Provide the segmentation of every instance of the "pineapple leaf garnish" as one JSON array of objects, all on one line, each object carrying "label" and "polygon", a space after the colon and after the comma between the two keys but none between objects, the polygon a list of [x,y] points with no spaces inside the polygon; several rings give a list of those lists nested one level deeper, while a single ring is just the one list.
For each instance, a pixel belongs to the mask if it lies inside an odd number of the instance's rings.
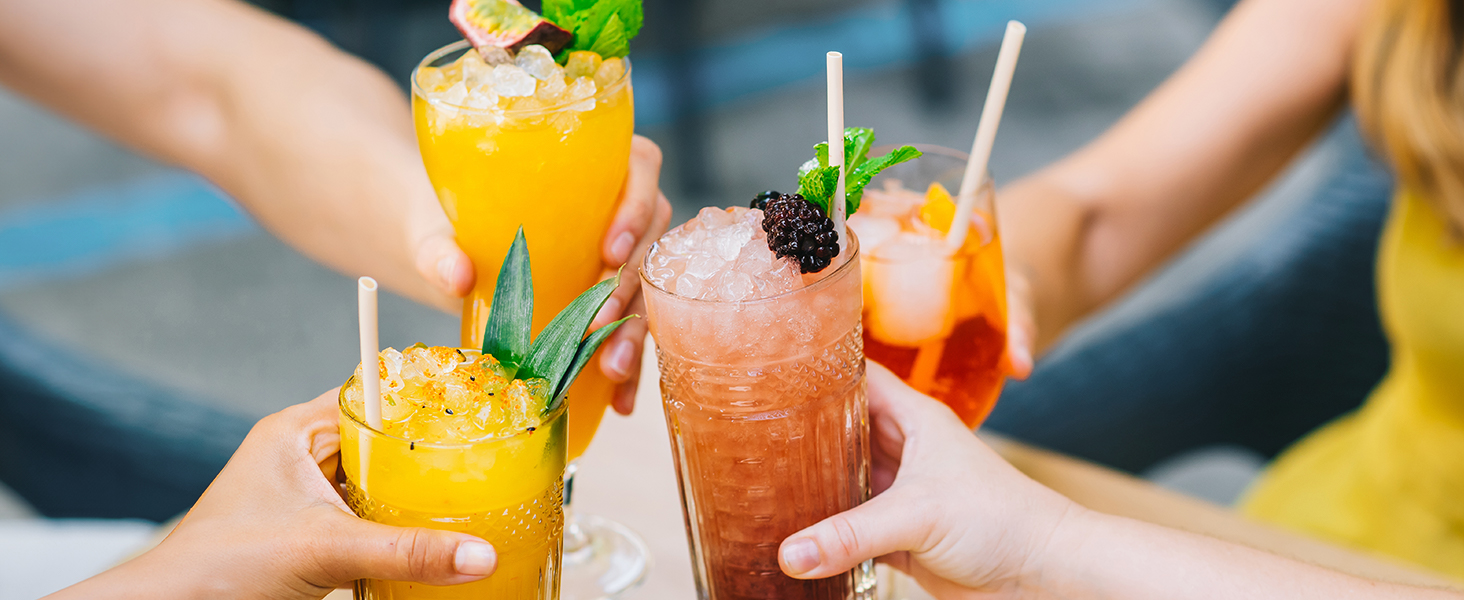
[{"label": "pineapple leaf garnish", "polygon": [[[844,141],[846,179],[846,215],[853,215],[861,204],[863,190],[878,173],[891,166],[917,158],[923,154],[912,146],[901,146],[885,156],[869,160],[867,155],[875,140],[873,129],[852,127],[845,130]],[[837,185],[838,169],[829,165],[829,147],[826,141],[815,145],[815,158],[804,163],[798,171],[799,183],[798,193],[821,208],[827,214]]]},{"label": "pineapple leaf garnish", "polygon": [[484,334],[482,352],[492,356],[511,370],[523,365],[529,352],[534,300],[531,269],[523,228],[520,227],[500,270]]},{"label": "pineapple leaf garnish", "polygon": [[[568,386],[567,376],[570,367],[581,350],[581,343],[592,320],[620,282],[620,273],[615,277],[602,281],[580,295],[556,316],[539,334],[530,348],[519,374],[520,378],[540,377],[548,380],[552,390],[558,391]],[[549,402],[554,404],[554,397]]]},{"label": "pineapple leaf garnish", "polygon": [[601,344],[624,323],[630,319],[640,315],[630,315],[600,328],[594,331],[580,343],[571,365],[563,380],[556,389],[553,399],[546,408],[546,412],[555,410],[566,396],[570,386],[575,380]]}]

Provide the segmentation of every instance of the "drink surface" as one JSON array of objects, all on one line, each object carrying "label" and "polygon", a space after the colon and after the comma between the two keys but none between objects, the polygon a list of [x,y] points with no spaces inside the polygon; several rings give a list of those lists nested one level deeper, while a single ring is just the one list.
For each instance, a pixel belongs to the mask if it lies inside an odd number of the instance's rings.
[{"label": "drink surface", "polygon": [[860,331],[860,290],[857,248],[848,248],[827,270],[804,277],[790,259],[774,259],[760,226],[761,210],[705,209],[696,219],[664,236],[648,256],[642,272],[651,329],[657,343],[663,396],[700,598],[712,599],[861,599],[873,597],[873,570],[868,563],[840,576],[811,581],[790,579],[778,569],[777,550],[784,537],[868,499],[868,425]]},{"label": "drink surface", "polygon": [[[867,357],[888,367],[913,387],[948,404],[969,427],[978,427],[994,406],[1006,377],[1006,297],[1001,243],[991,208],[989,182],[982,190],[964,247],[952,253],[943,241],[956,209],[950,195],[939,182],[919,181],[925,192],[906,189],[899,176],[921,180],[904,164],[880,176],[881,186],[867,189],[860,211],[848,221],[863,243],[865,350]],[[930,152],[920,161],[945,162],[958,173],[963,161]]]},{"label": "drink surface", "polygon": [[381,352],[383,433],[365,426],[359,372],[341,389],[341,463],[347,479],[347,503],[361,518],[396,526],[417,526],[471,533],[491,542],[498,554],[498,569],[494,577],[462,586],[436,587],[404,582],[358,581],[358,597],[408,599],[510,598],[539,600],[557,597],[563,522],[562,502],[566,421],[563,407],[542,415],[546,392],[541,380],[509,380],[494,359],[469,350],[415,347],[400,353],[390,349]]},{"label": "drink surface", "polygon": [[[479,347],[499,269],[518,226],[523,225],[534,264],[535,308],[533,330],[536,335],[565,306],[602,276],[601,246],[627,174],[634,121],[628,62],[618,59],[600,61],[593,53],[575,54],[563,69],[543,56],[524,60],[532,45],[511,63],[487,64],[508,59],[502,55],[485,60],[461,42],[430,55],[414,76],[414,120],[424,165],[461,246],[476,266],[477,284],[465,300],[461,342],[466,347]],[[578,457],[589,444],[611,398],[614,385],[598,370],[598,357],[570,389],[569,456]]]}]

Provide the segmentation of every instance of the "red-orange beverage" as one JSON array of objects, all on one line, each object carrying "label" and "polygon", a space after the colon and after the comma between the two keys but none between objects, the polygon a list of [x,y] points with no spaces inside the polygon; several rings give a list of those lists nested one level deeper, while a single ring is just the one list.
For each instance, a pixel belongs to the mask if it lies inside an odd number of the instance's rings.
[{"label": "red-orange beverage", "polygon": [[800,276],[794,262],[775,258],[762,234],[760,209],[705,209],[698,218],[662,237],[647,256],[642,270],[650,328],[657,344],[663,400],[678,476],[699,598],[703,600],[872,600],[874,593],[872,562],[821,580],[796,580],[781,573],[777,548],[787,536],[835,514],[851,509],[869,498],[868,422],[860,332],[860,275],[856,243],[817,276]]},{"label": "red-orange beverage", "polygon": [[915,388],[948,404],[969,427],[977,427],[993,409],[1009,369],[1006,354],[1007,312],[1002,252],[992,206],[993,194],[989,177],[978,192],[978,200],[966,242],[958,252],[951,252],[943,242],[954,215],[954,204],[945,186],[957,186],[964,164],[964,155],[950,149],[924,147],[925,157],[884,172],[866,192],[862,208],[848,223],[861,237],[864,273],[864,341],[866,357],[886,366]]}]

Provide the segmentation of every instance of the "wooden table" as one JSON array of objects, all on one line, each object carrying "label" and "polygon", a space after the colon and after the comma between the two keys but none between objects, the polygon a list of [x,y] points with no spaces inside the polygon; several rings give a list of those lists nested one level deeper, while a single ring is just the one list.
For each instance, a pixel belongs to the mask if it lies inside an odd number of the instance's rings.
[{"label": "wooden table", "polygon": [[[631,598],[658,599],[696,598],[673,465],[660,399],[653,351],[648,347],[635,414],[627,418],[609,414],[582,461],[576,485],[576,510],[611,517],[643,535],[653,555],[652,570],[641,588],[632,594]],[[988,441],[1020,470],[1042,483],[1092,509],[1213,536],[1356,575],[1382,580],[1464,589],[1464,584],[1391,560],[1350,551],[1247,520],[1224,508],[1162,489],[1144,481],[1097,466],[988,435]],[[350,598],[345,591],[338,598]]]}]

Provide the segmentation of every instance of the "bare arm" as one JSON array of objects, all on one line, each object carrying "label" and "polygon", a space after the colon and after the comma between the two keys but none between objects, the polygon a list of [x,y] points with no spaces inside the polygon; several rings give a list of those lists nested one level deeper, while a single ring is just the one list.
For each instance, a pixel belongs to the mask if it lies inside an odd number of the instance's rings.
[{"label": "bare arm", "polygon": [[1180,70],[1109,131],[1073,155],[1006,188],[1000,196],[1005,242],[1019,295],[1029,289],[1036,323],[1023,323],[1021,296],[1016,297],[1013,319],[1018,328],[1036,326],[1036,347],[1046,346],[1076,320],[1115,297],[1275,176],[1335,115],[1343,103],[1354,34],[1367,0],[1242,0],[1199,52]]}]

